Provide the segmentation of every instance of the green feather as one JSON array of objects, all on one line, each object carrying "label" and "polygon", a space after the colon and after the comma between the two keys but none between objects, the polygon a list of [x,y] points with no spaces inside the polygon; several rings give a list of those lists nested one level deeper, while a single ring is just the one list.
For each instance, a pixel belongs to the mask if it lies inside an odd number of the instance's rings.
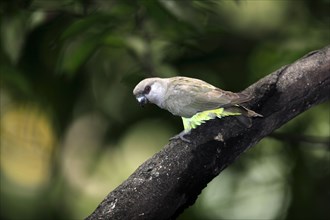
[{"label": "green feather", "polygon": [[217,118],[220,118],[228,116],[234,116],[241,115],[241,113],[229,112],[224,110],[224,108],[219,108],[217,109],[204,111],[196,114],[190,118],[188,118],[182,117],[182,118],[184,129],[185,132],[189,132],[190,130],[194,129],[203,123],[204,123],[209,120]]}]

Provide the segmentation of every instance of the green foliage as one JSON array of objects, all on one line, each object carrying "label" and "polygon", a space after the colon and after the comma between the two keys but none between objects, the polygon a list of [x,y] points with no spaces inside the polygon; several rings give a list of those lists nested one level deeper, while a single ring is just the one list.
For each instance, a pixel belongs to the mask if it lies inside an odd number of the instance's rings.
[{"label": "green foliage", "polygon": [[[1,114],[1,125],[1,144],[15,150],[17,140],[32,144],[25,148],[35,152],[40,152],[30,146],[40,146],[40,139],[29,139],[26,134],[47,138],[47,132],[42,133],[47,123],[52,127],[55,138],[50,151],[41,151],[40,157],[45,159],[45,152],[51,154],[50,180],[27,190],[26,183],[11,179],[10,172],[17,174],[30,172],[20,170],[15,166],[11,172],[6,164],[1,164],[1,204],[8,198],[11,202],[1,209],[1,217],[8,219],[24,217],[32,219],[40,218],[55,219],[82,218],[91,212],[110,189],[121,182],[144,160],[158,150],[154,147],[182,129],[180,120],[153,106],[141,110],[132,94],[132,89],[141,79],[152,76],[167,77],[179,75],[200,78],[226,90],[239,91],[280,67],[293,61],[310,51],[329,45],[330,31],[329,1],[235,1],[207,0],[203,1],[145,0],[138,1],[98,0],[15,0],[0,2],[0,14]],[[324,201],[327,195],[313,194],[318,186],[325,191],[330,172],[320,169],[329,154],[324,145],[266,139],[223,175],[223,181],[215,180],[215,187],[210,187],[194,207],[185,213],[182,219],[221,218],[238,218],[299,219],[305,216],[306,210],[315,210],[313,217],[327,219],[330,215],[321,204],[310,201]],[[329,104],[324,104],[300,116],[280,130],[288,134],[329,136]],[[240,180],[244,181],[245,192],[259,192],[273,189],[272,181],[278,183],[268,197],[260,197],[250,202],[251,195],[244,197]],[[30,159],[7,153],[6,158],[19,164]],[[274,208],[265,213],[258,208],[263,203]],[[15,201],[30,201],[28,210]],[[37,116],[44,115],[31,109],[30,105],[47,115],[49,120]],[[24,132],[10,133],[12,126],[16,126]],[[301,166],[309,166],[312,171],[301,173]],[[40,213],[38,208],[45,200],[49,201]],[[30,117],[36,120],[22,122],[21,118]],[[214,205],[222,201],[220,213]],[[266,165],[259,169],[253,161]],[[25,132],[25,127],[29,131],[41,131],[40,136],[33,132]],[[317,150],[310,153],[304,153],[314,146]],[[309,164],[309,161],[319,161],[319,165]],[[300,193],[307,194],[300,203]],[[311,176],[311,180],[305,184],[303,180]],[[315,177],[312,170],[320,175]]]}]

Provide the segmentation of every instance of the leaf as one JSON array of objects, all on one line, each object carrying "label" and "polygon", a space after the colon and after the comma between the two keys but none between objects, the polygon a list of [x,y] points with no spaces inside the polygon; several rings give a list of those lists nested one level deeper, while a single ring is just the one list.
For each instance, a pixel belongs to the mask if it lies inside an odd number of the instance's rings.
[{"label": "leaf", "polygon": [[100,36],[96,36],[94,35],[89,37],[85,37],[74,42],[70,42],[66,45],[62,54],[62,56],[60,56],[59,62],[57,68],[57,72],[64,73],[62,72],[67,73],[72,76],[72,75],[76,73],[78,69],[82,66],[95,51],[100,43]]},{"label": "leaf", "polygon": [[115,23],[115,19],[113,16],[101,14],[94,14],[96,15],[91,15],[85,18],[76,21],[71,24],[62,34],[60,39],[63,40],[70,38],[75,37],[83,33],[84,33],[91,28],[96,28],[96,26],[99,26],[105,23],[107,27],[102,27],[108,29],[111,24]]}]

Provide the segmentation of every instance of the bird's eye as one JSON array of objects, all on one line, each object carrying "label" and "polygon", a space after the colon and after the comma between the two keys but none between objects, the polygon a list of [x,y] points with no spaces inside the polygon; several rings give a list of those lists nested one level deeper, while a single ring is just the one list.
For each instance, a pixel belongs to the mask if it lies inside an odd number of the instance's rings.
[{"label": "bird's eye", "polygon": [[148,84],[144,89],[144,94],[149,94],[149,93],[151,89],[151,88]]}]

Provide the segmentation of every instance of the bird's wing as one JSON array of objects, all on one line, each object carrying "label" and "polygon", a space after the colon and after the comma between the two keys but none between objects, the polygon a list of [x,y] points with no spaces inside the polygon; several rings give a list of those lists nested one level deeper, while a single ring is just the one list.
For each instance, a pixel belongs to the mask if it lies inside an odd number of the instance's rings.
[{"label": "bird's wing", "polygon": [[218,88],[217,88],[213,90],[212,90],[205,94],[201,94],[201,96],[197,96],[196,98],[201,100],[206,99],[207,102],[213,102],[218,104],[222,107],[223,106],[230,105],[234,105],[244,103],[250,100],[251,100],[252,97],[246,94],[242,93],[234,93],[229,91],[225,91]]},{"label": "bird's wing", "polygon": [[177,77],[171,82],[169,90],[172,92],[165,98],[171,102],[167,102],[168,108],[173,114],[182,116],[186,117],[191,116],[199,112],[224,107],[230,106],[248,101],[251,98],[241,93],[235,93],[227,91],[222,90],[207,83],[201,80],[191,78],[181,77]]},{"label": "bird's wing", "polygon": [[242,100],[239,95],[231,92],[224,91],[212,90],[212,91],[201,93],[197,93],[194,97],[193,101],[190,103],[190,107],[197,109],[199,110],[197,111],[202,111],[219,108],[220,107],[224,107],[233,105],[238,103],[242,103],[239,101]]},{"label": "bird's wing", "polygon": [[[190,88],[190,92],[192,97],[193,97],[190,104],[189,103],[189,107],[194,108],[199,110],[197,111],[202,111],[219,108],[220,107],[225,107],[243,103],[248,101],[252,98],[251,97],[245,94],[241,93],[234,93],[229,91],[225,91],[218,88],[212,86],[213,88],[206,86],[203,85],[202,88]],[[197,92],[200,91],[202,92]]]}]

